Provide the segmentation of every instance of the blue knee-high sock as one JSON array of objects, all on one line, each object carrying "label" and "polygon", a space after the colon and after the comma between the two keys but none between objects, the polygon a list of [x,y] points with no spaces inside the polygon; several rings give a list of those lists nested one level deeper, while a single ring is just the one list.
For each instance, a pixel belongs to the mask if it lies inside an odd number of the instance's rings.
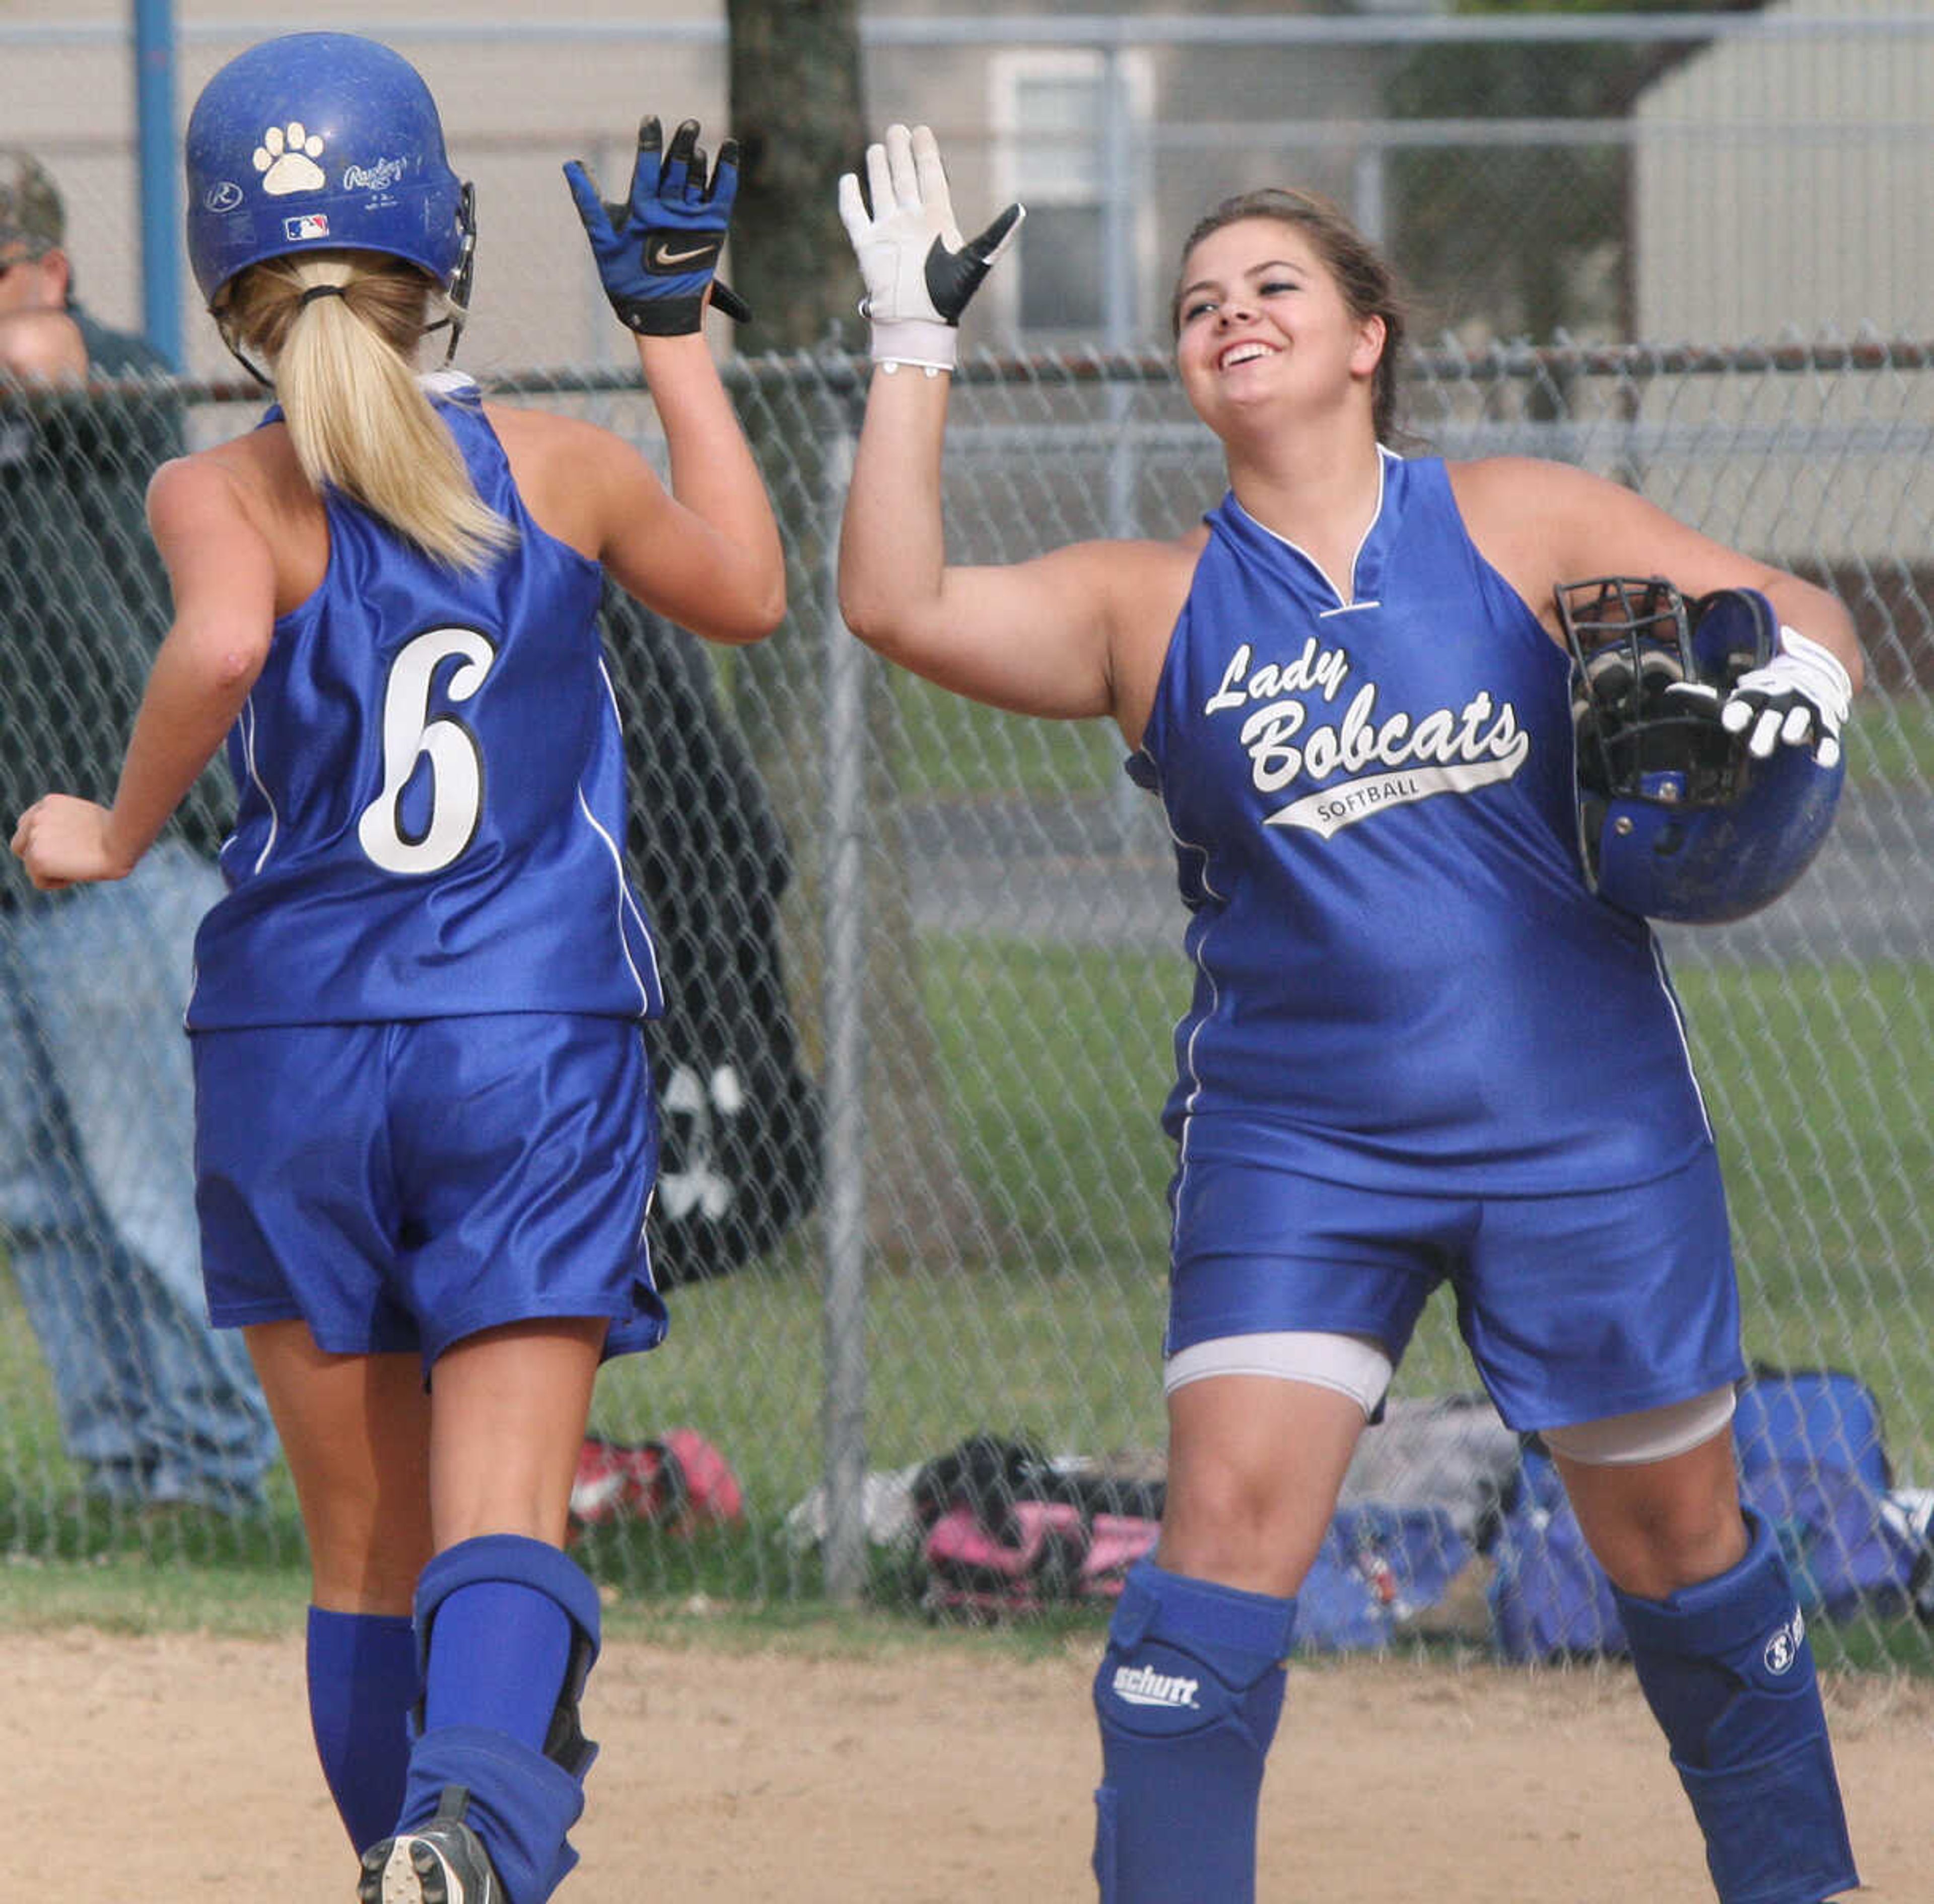
[{"label": "blue knee-high sock", "polygon": [[420,1825],[436,1813],[446,1787],[461,1786],[468,1796],[465,1819],[478,1833],[512,1904],[543,1904],[577,1860],[566,1835],[583,1812],[583,1779],[596,1752],[578,1726],[578,1701],[599,1646],[600,1608],[595,1586],[568,1555],[544,1542],[516,1535],[490,1535],[463,1541],[436,1556],[420,1577],[416,1601],[416,1639],[425,1692],[417,1716],[400,1818],[404,1829]]},{"label": "blue knee-high sock", "polygon": [[1642,1689],[1667,1738],[1673,1760],[1706,1840],[1708,1866],[1721,1904],[1816,1904],[1857,1885],[1822,1704],[1803,1618],[1770,1523],[1747,1509],[1750,1543],[1746,1556],[1728,1572],[1654,1601],[1613,1591]]},{"label": "blue knee-high sock", "polygon": [[419,1691],[413,1623],[408,1616],[342,1613],[311,1607],[308,1619],[306,1656],[311,1719],[316,1748],[327,1783],[354,1846],[359,1853],[393,1830],[403,1797],[409,1752],[408,1714]]},{"label": "blue knee-high sock", "polygon": [[1102,1904],[1251,1904],[1255,1895],[1257,1815],[1264,1764],[1281,1712],[1296,1603],[1181,1576],[1144,1562],[1130,1571],[1093,1689],[1104,1754],[1093,1864]]}]

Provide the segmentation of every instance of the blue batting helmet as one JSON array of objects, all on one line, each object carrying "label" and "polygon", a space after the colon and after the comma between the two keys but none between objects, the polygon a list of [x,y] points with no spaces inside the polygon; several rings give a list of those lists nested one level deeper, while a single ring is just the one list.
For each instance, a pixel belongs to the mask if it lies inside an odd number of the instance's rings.
[{"label": "blue batting helmet", "polygon": [[438,110],[426,85],[411,64],[385,45],[357,35],[308,32],[279,37],[257,45],[226,64],[204,87],[190,116],[185,143],[188,249],[197,282],[209,302],[243,269],[264,260],[318,249],[357,249],[394,256],[417,266],[462,303],[473,238],[468,189],[448,166]]},{"label": "blue batting helmet", "polygon": [[1557,608],[1571,655],[1580,851],[1588,884],[1613,905],[1649,918],[1706,924],[1737,920],[1764,908],[1791,887],[1815,856],[1830,826],[1844,777],[1844,758],[1823,767],[1808,746],[1779,746],[1765,759],[1750,756],[1745,734],[1729,734],[1719,722],[1722,701],[1742,675],[1767,663],[1778,645],[1778,621],[1770,601],[1756,590],[1723,589],[1689,604],[1663,580],[1609,577],[1560,586]]}]

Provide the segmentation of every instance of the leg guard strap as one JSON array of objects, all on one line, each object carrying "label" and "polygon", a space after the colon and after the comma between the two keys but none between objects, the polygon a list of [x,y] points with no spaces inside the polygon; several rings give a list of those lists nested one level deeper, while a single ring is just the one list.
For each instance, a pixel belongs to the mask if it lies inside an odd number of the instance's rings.
[{"label": "leg guard strap", "polygon": [[1707,1842],[1708,1865],[1722,1904],[1815,1904],[1857,1884],[1815,1672],[1803,1619],[1770,1525],[1748,1509],[1749,1553],[1734,1569],[1655,1602],[1613,1590],[1641,1687],[1660,1725]]},{"label": "leg guard strap", "polygon": [[[1176,1575],[1145,1561],[1130,1570],[1093,1691],[1104,1752],[1093,1865],[1103,1904],[1182,1904],[1212,1897],[1219,1904],[1251,1904],[1255,1895],[1256,1815],[1264,1765],[1282,1704],[1295,1603]],[[1204,1818],[1216,1821],[1213,1833],[1203,1830]]]}]

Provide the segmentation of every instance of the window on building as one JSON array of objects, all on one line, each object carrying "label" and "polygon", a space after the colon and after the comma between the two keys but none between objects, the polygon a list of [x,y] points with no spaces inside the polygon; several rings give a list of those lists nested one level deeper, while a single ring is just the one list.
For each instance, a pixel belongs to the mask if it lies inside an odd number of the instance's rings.
[{"label": "window on building", "polygon": [[[1124,220],[1121,207],[1140,203],[1131,179],[1109,177],[1110,151],[1134,149],[1133,128],[1146,101],[1145,63],[1133,53],[1110,62],[1099,53],[1060,50],[1005,54],[994,62],[994,113],[1004,196],[1020,199],[1028,206],[1006,291],[1010,321],[1022,334],[1038,339],[1104,335],[1110,327],[1110,297],[1131,300],[1139,276],[1132,260],[1112,260],[1107,251],[1111,231],[1126,227],[1131,250],[1141,242],[1134,214]],[[1124,119],[1119,128],[1110,126],[1108,93],[1112,74]],[[1136,312],[1118,313],[1124,333],[1135,330]]]}]

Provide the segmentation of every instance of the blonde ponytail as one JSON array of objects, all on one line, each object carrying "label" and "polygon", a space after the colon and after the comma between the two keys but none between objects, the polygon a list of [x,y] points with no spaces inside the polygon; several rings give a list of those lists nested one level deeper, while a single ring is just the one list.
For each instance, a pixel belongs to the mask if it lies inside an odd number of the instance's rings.
[{"label": "blonde ponytail", "polygon": [[333,487],[449,568],[480,571],[515,540],[515,529],[479,497],[453,438],[426,396],[413,369],[414,354],[429,319],[429,300],[441,295],[420,271],[375,254],[340,251],[264,261],[238,277],[216,315],[232,344],[269,363],[298,460],[312,484]]}]

